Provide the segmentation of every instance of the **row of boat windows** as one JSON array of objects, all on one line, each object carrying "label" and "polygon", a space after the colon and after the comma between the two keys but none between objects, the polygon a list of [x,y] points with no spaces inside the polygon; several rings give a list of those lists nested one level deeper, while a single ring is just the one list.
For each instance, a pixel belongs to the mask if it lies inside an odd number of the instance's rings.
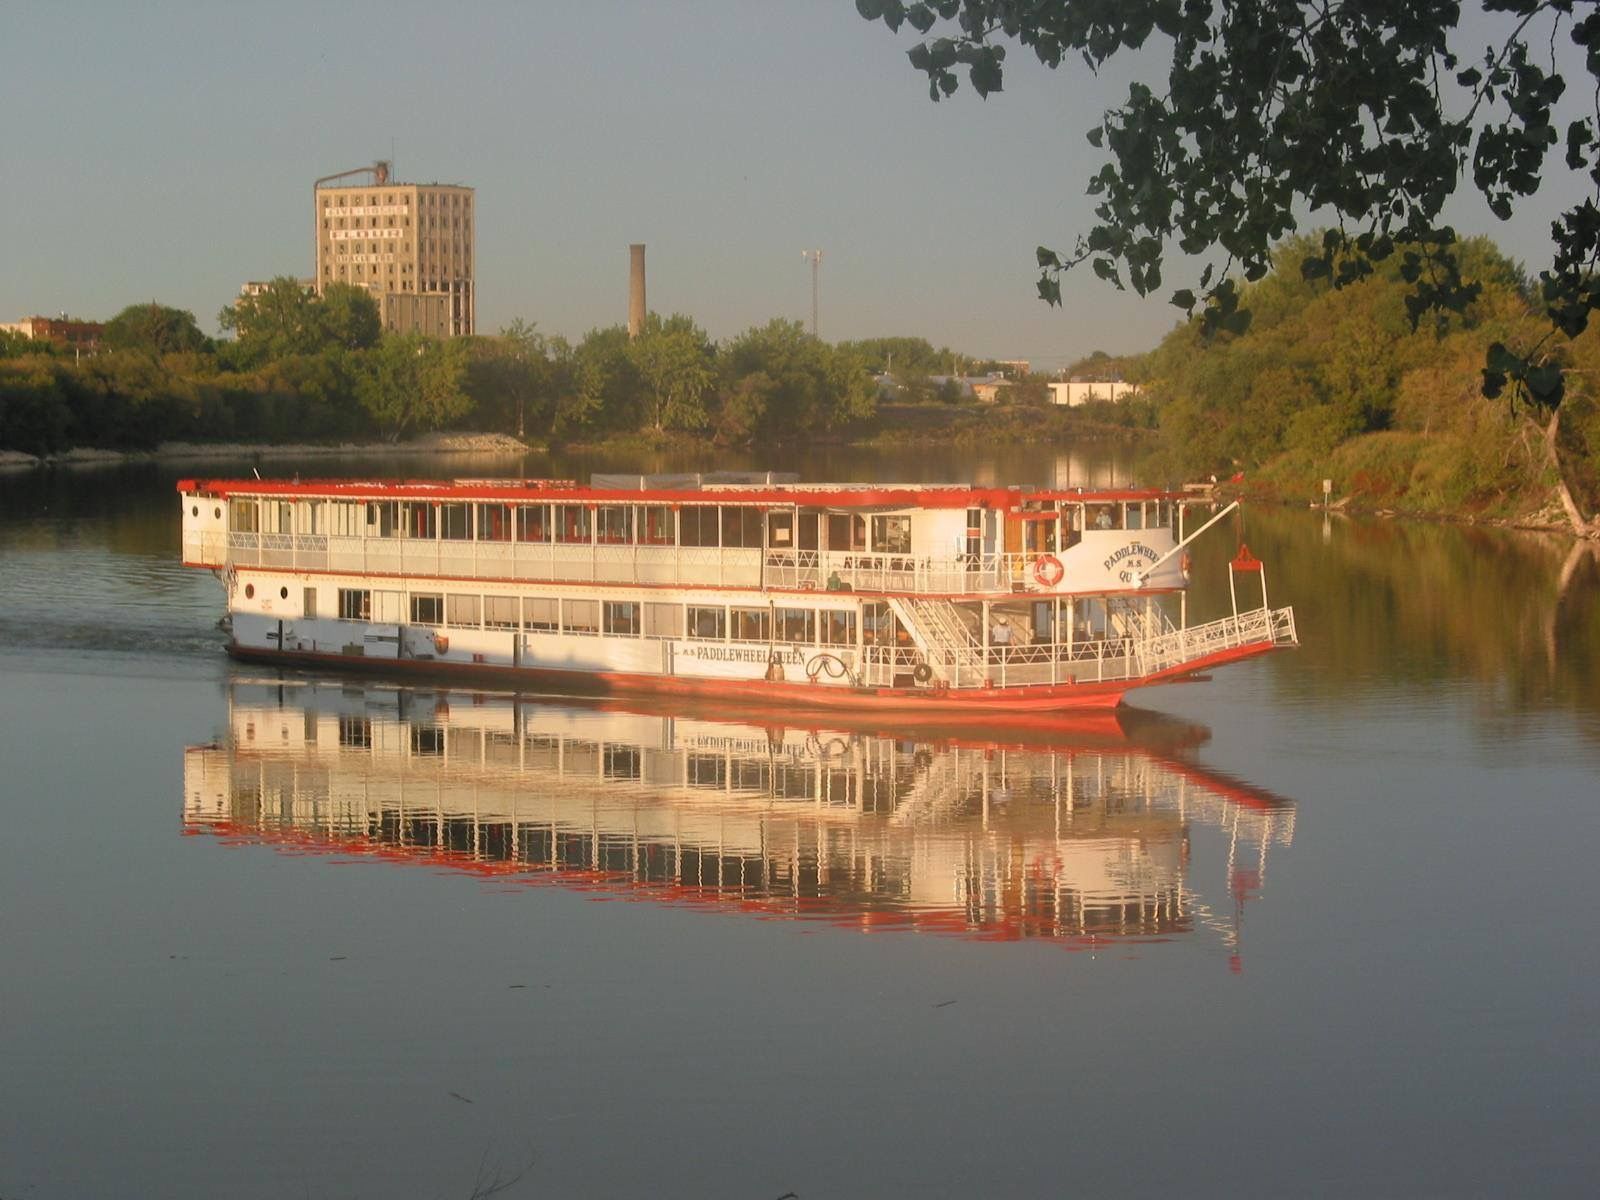
[{"label": "row of boat windows", "polygon": [[411,593],[401,609],[401,592],[338,589],[339,619],[399,623],[403,610],[412,625],[474,629],[479,628],[574,634],[816,644],[855,645],[858,618],[855,611],[782,607],[751,607],[445,593]]},{"label": "row of boat windows", "polygon": [[[354,502],[314,500],[286,501],[235,499],[230,502],[230,530],[237,533],[290,534],[456,541],[757,548],[812,550],[826,549],[909,554],[913,546],[910,514],[857,514],[730,505],[537,504],[401,501]],[[1155,529],[1171,524],[1171,506],[1164,501],[1067,504],[1038,512],[1057,514],[1066,531]],[[978,552],[972,542],[982,537],[983,510],[972,509],[966,519],[967,552]],[[1041,522],[1025,519],[1031,535]],[[1054,521],[1048,524],[1048,539],[1054,543]]]}]

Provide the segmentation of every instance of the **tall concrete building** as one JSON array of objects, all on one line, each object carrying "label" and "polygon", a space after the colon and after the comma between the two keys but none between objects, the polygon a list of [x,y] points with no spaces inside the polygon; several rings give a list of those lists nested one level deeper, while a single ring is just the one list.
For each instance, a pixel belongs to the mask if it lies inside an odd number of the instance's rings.
[{"label": "tall concrete building", "polygon": [[368,174],[372,180],[360,185],[319,181],[314,190],[317,256],[315,279],[319,296],[334,281],[366,288],[378,303],[385,329],[441,336],[469,335],[475,332],[474,188],[445,184],[405,184],[388,181],[387,163],[345,174]]}]

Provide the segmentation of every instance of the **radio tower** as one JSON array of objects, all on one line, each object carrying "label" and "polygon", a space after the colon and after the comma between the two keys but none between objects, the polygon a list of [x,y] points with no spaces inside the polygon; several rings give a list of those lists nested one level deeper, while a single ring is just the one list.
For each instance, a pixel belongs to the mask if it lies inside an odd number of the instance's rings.
[{"label": "radio tower", "polygon": [[812,285],[811,330],[813,337],[818,337],[818,312],[819,270],[824,252],[820,249],[802,251],[802,257],[810,262],[811,266]]}]

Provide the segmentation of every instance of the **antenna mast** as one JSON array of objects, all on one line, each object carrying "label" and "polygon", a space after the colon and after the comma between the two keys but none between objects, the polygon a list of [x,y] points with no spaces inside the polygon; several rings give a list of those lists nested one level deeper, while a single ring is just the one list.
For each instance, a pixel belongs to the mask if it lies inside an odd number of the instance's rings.
[{"label": "antenna mast", "polygon": [[812,281],[811,332],[813,337],[818,337],[818,306],[819,284],[819,270],[824,252],[820,249],[802,251],[802,257],[810,262]]}]

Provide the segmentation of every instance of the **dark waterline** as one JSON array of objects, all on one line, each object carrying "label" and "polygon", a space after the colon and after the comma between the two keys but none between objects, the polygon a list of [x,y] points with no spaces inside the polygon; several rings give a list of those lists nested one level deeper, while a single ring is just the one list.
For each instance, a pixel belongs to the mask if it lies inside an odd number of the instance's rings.
[{"label": "dark waterline", "polygon": [[[1159,715],[1038,745],[997,735],[989,747],[867,729],[810,737],[781,723],[420,692],[231,671],[221,653],[220,590],[208,574],[177,567],[176,477],[249,473],[249,462],[0,473],[0,799],[12,851],[0,876],[0,1196],[467,1196],[493,1172],[532,1168],[510,1195],[1576,1194],[1592,1185],[1600,1098],[1588,892],[1600,843],[1600,616],[1595,569],[1554,538],[1254,509],[1196,553],[1195,620],[1226,607],[1225,559],[1242,537],[1265,562],[1273,602],[1295,604],[1303,649],[1134,698]],[[814,456],[805,475],[926,481],[1126,482],[1134,463],[1120,446],[1078,454]],[[433,474],[584,476],[591,470],[790,465],[599,459],[435,463]],[[421,473],[367,460],[269,465],[278,474]],[[225,797],[226,812],[197,808],[192,793]]]}]

